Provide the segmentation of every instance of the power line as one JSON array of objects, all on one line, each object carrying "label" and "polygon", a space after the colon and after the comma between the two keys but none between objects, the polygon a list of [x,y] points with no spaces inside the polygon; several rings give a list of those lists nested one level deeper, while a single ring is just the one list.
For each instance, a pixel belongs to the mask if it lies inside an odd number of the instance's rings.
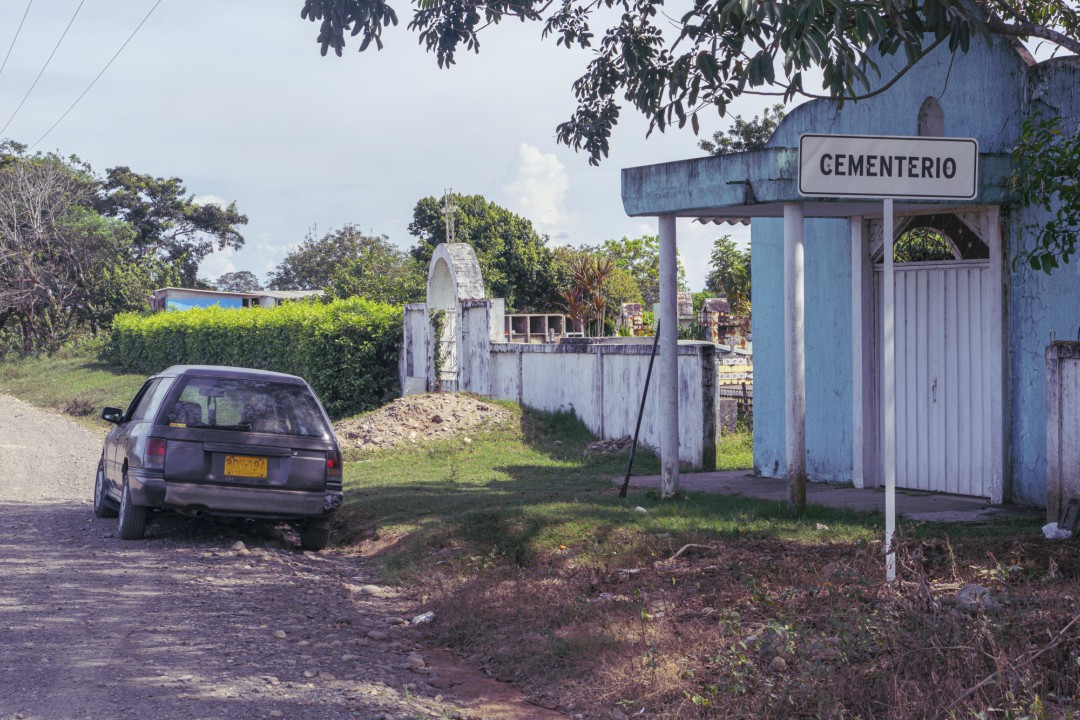
[{"label": "power line", "polygon": [[7,128],[23,106],[30,95],[53,58],[60,45],[66,36],[69,30],[85,1],[81,0],[79,4],[49,57],[26,94],[4,126],[0,130],[1,137]]},{"label": "power line", "polygon": [[161,3],[164,0],[157,0],[142,20],[102,69],[86,88],[53,124],[48,129],[45,133],[34,142],[30,149],[34,148],[43,141],[83,98],[117,58],[147,21],[151,15]]},{"label": "power line", "polygon": [[3,61],[0,65],[0,75],[2,75],[4,69],[9,59],[15,44],[18,38],[33,1],[34,0],[30,0],[22,17],[22,18]]}]

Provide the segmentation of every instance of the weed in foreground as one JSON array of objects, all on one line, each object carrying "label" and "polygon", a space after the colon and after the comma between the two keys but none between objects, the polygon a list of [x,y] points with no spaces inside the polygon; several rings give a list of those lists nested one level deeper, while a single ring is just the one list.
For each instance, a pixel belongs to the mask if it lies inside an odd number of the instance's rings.
[{"label": "weed in foreground", "polygon": [[[849,718],[1072,718],[1080,688],[1080,620],[1073,624],[1080,566],[1075,546],[1048,546],[1032,538],[991,536],[986,538],[904,539],[899,545],[900,579],[893,587],[883,581],[879,545],[839,543],[808,546],[780,539],[744,538],[713,541],[710,551],[603,573],[538,559],[537,566],[507,574],[496,566],[462,584],[444,583],[433,600],[444,617],[435,637],[483,658],[493,673],[516,681],[562,709],[589,717],[609,717],[615,707],[625,714],[667,718],[790,717]],[[971,611],[957,604],[958,589],[971,582],[982,582],[999,604]]]}]

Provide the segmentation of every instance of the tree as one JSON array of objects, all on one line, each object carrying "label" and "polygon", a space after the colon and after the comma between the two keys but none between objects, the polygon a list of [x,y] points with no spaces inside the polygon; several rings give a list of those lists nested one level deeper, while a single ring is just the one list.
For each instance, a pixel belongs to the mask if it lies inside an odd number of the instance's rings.
[{"label": "tree", "polygon": [[93,209],[100,183],[87,165],[76,158],[63,158],[55,154],[26,155],[24,146],[9,142],[0,144],[0,332],[12,322],[17,328],[22,352],[48,350],[85,330],[95,333],[118,312],[144,307],[154,282],[174,277],[174,267],[153,258],[143,262],[135,258],[134,232],[126,222],[104,216]]},{"label": "tree", "polygon": [[749,245],[740,249],[728,234],[714,240],[713,248],[710,257],[710,271],[706,278],[705,288],[712,293],[727,299],[733,315],[740,316],[749,315],[751,306],[751,251]]},{"label": "tree", "polygon": [[732,125],[728,130],[715,132],[711,140],[703,139],[699,141],[699,147],[711,155],[720,156],[732,153],[764,149],[776,128],[785,116],[784,105],[779,103],[765,110],[762,117],[754,116],[749,122],[740,115],[736,115],[732,121]]},{"label": "tree", "polygon": [[[577,106],[571,117],[556,128],[559,141],[574,149],[586,151],[594,165],[608,154],[610,137],[625,102],[650,120],[650,130],[690,124],[697,133],[702,110],[724,115],[731,101],[745,93],[774,94],[789,100],[798,95],[843,100],[867,96],[890,86],[892,79],[880,86],[876,56],[902,56],[901,76],[932,49],[944,44],[952,51],[967,51],[972,40],[995,35],[1037,39],[1080,55],[1080,16],[1070,0],[884,0],[878,3],[855,0],[765,0],[754,2],[703,0],[687,5],[680,15],[673,17],[661,0],[483,0],[472,4],[453,0],[416,3],[408,28],[416,32],[426,51],[435,54],[439,67],[450,67],[461,47],[479,53],[479,32],[509,18],[543,24],[543,35],[566,47],[592,48],[595,38],[601,38],[584,73],[573,85]],[[382,27],[399,22],[395,10],[384,0],[304,0],[301,16],[320,25],[318,39],[324,56],[331,47],[340,56],[346,44],[345,32],[360,36],[359,49],[382,48]],[[817,95],[805,87],[805,74],[816,67],[821,70],[823,91]]]},{"label": "tree", "polygon": [[262,290],[263,286],[255,275],[249,271],[236,271],[223,274],[213,283],[214,290],[233,292],[252,292]]},{"label": "tree", "polygon": [[310,229],[302,242],[273,270],[267,274],[267,288],[273,290],[322,290],[328,287],[335,272],[359,254],[366,243],[378,242],[379,238],[366,235],[353,224],[347,224],[338,230],[332,230],[319,237],[315,228]]},{"label": "tree", "polygon": [[1017,172],[1012,180],[1023,203],[1040,207],[1050,217],[1044,224],[1027,227],[1035,233],[1035,241],[1030,247],[1021,249],[1013,264],[1027,263],[1033,269],[1040,269],[1049,274],[1063,263],[1067,263],[1076,251],[1077,234],[1080,227],[1080,184],[1076,181],[1080,174],[1080,132],[1065,134],[1060,118],[1036,116],[1025,120],[1022,125],[1020,142],[1012,153]]},{"label": "tree", "polygon": [[[636,280],[628,273],[604,258],[586,249],[561,246],[553,249],[559,294],[556,305],[567,313],[571,320],[580,322],[587,333],[589,323],[602,319],[598,325],[597,334],[606,334],[608,328],[614,328],[624,303],[641,302],[641,294]],[[597,269],[603,270],[599,275]]]},{"label": "tree", "polygon": [[895,241],[893,256],[895,262],[918,262],[951,260],[955,258],[952,246],[948,239],[935,229],[923,227],[918,227],[904,233]]},{"label": "tree", "polygon": [[[611,259],[615,266],[623,270],[636,280],[641,294],[641,301],[649,308],[659,301],[659,282],[660,272],[659,249],[659,236],[644,235],[633,239],[624,237],[620,240],[609,239],[599,246],[583,248],[591,252]],[[686,290],[685,270],[680,259],[678,265],[678,286],[680,290]]]},{"label": "tree", "polygon": [[[603,314],[602,331],[615,327],[624,302],[642,302],[642,294],[634,277],[605,258],[601,258],[585,248],[560,246],[553,249],[557,279],[556,284],[559,290],[556,306],[570,316],[570,320],[580,322],[583,329]],[[597,261],[606,261],[612,266],[606,269],[603,283],[595,284],[595,274],[591,272]],[[600,301],[596,302],[598,288]]]},{"label": "tree", "polygon": [[392,304],[402,304],[422,298],[425,278],[412,258],[389,242],[386,236],[366,235],[355,224],[346,224],[342,228],[329,231],[319,238],[313,229],[295,250],[291,251],[279,266],[268,274],[270,290],[325,290],[333,297],[361,296],[369,299]]},{"label": "tree", "polygon": [[170,264],[178,263],[181,269],[181,283],[195,284],[199,263],[216,249],[244,247],[244,239],[236,227],[247,223],[247,217],[238,212],[235,201],[224,207],[214,203],[196,203],[179,178],[156,178],[150,175],[135,173],[127,167],[121,166],[107,170],[101,193],[95,204],[101,214],[126,221],[135,231],[134,249],[138,259],[156,257]]},{"label": "tree", "polygon": [[363,245],[356,256],[348,260],[332,274],[327,292],[331,297],[340,298],[357,296],[385,304],[398,305],[423,301],[426,291],[426,275],[420,265],[407,253],[390,244],[385,236],[380,238],[368,238],[375,241]]},{"label": "tree", "polygon": [[[556,305],[557,298],[554,259],[546,238],[538,235],[530,221],[478,195],[452,195],[455,241],[469,243],[475,250],[482,272],[488,296],[505,298],[508,309],[516,311],[548,311]],[[419,241],[411,251],[413,257],[426,269],[436,246],[446,240],[446,215],[443,198],[427,197],[417,202],[408,231]]]}]

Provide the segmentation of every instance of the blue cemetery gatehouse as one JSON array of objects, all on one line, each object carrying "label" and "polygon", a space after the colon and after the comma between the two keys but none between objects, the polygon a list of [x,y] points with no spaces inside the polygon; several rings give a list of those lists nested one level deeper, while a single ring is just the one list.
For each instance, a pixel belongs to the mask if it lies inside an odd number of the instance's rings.
[{"label": "blue cemetery gatehouse", "polygon": [[[1046,347],[1052,336],[1074,338],[1080,326],[1080,263],[1065,264],[1049,275],[1012,260],[1033,244],[1036,231],[1049,217],[1041,208],[1020,206],[1014,193],[1012,152],[1020,137],[1022,120],[1035,115],[1063,117],[1063,132],[1076,133],[1080,112],[1080,61],[1073,56],[1036,63],[1021,45],[996,36],[988,42],[974,41],[968,54],[952,54],[944,46],[936,48],[883,93],[857,102],[812,101],[794,109],[780,124],[764,150],[623,169],[622,196],[628,215],[660,217],[660,233],[674,234],[673,217],[692,217],[708,222],[751,221],[753,327],[755,347],[754,461],[756,474],[776,478],[804,472],[808,480],[874,487],[882,483],[882,252],[885,231],[897,238],[924,227],[949,243],[942,259],[895,263],[896,486],[977,496],[996,503],[1047,504]],[[896,200],[894,228],[883,227],[881,200],[802,197],[798,191],[798,146],[803,133],[974,138],[978,143],[978,185],[974,201]],[[897,71],[903,58],[881,60],[883,84]]]}]

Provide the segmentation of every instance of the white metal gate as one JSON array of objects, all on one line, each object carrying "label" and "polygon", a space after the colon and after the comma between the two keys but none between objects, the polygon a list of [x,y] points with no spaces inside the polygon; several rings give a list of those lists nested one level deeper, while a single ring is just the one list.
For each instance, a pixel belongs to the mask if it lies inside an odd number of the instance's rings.
[{"label": "white metal gate", "polygon": [[[896,380],[896,475],[898,487],[989,497],[992,490],[992,403],[995,367],[994,353],[1000,353],[991,314],[993,304],[986,301],[992,289],[990,261],[955,261],[895,264]],[[882,332],[881,267],[875,273],[876,357],[880,357]]]}]

